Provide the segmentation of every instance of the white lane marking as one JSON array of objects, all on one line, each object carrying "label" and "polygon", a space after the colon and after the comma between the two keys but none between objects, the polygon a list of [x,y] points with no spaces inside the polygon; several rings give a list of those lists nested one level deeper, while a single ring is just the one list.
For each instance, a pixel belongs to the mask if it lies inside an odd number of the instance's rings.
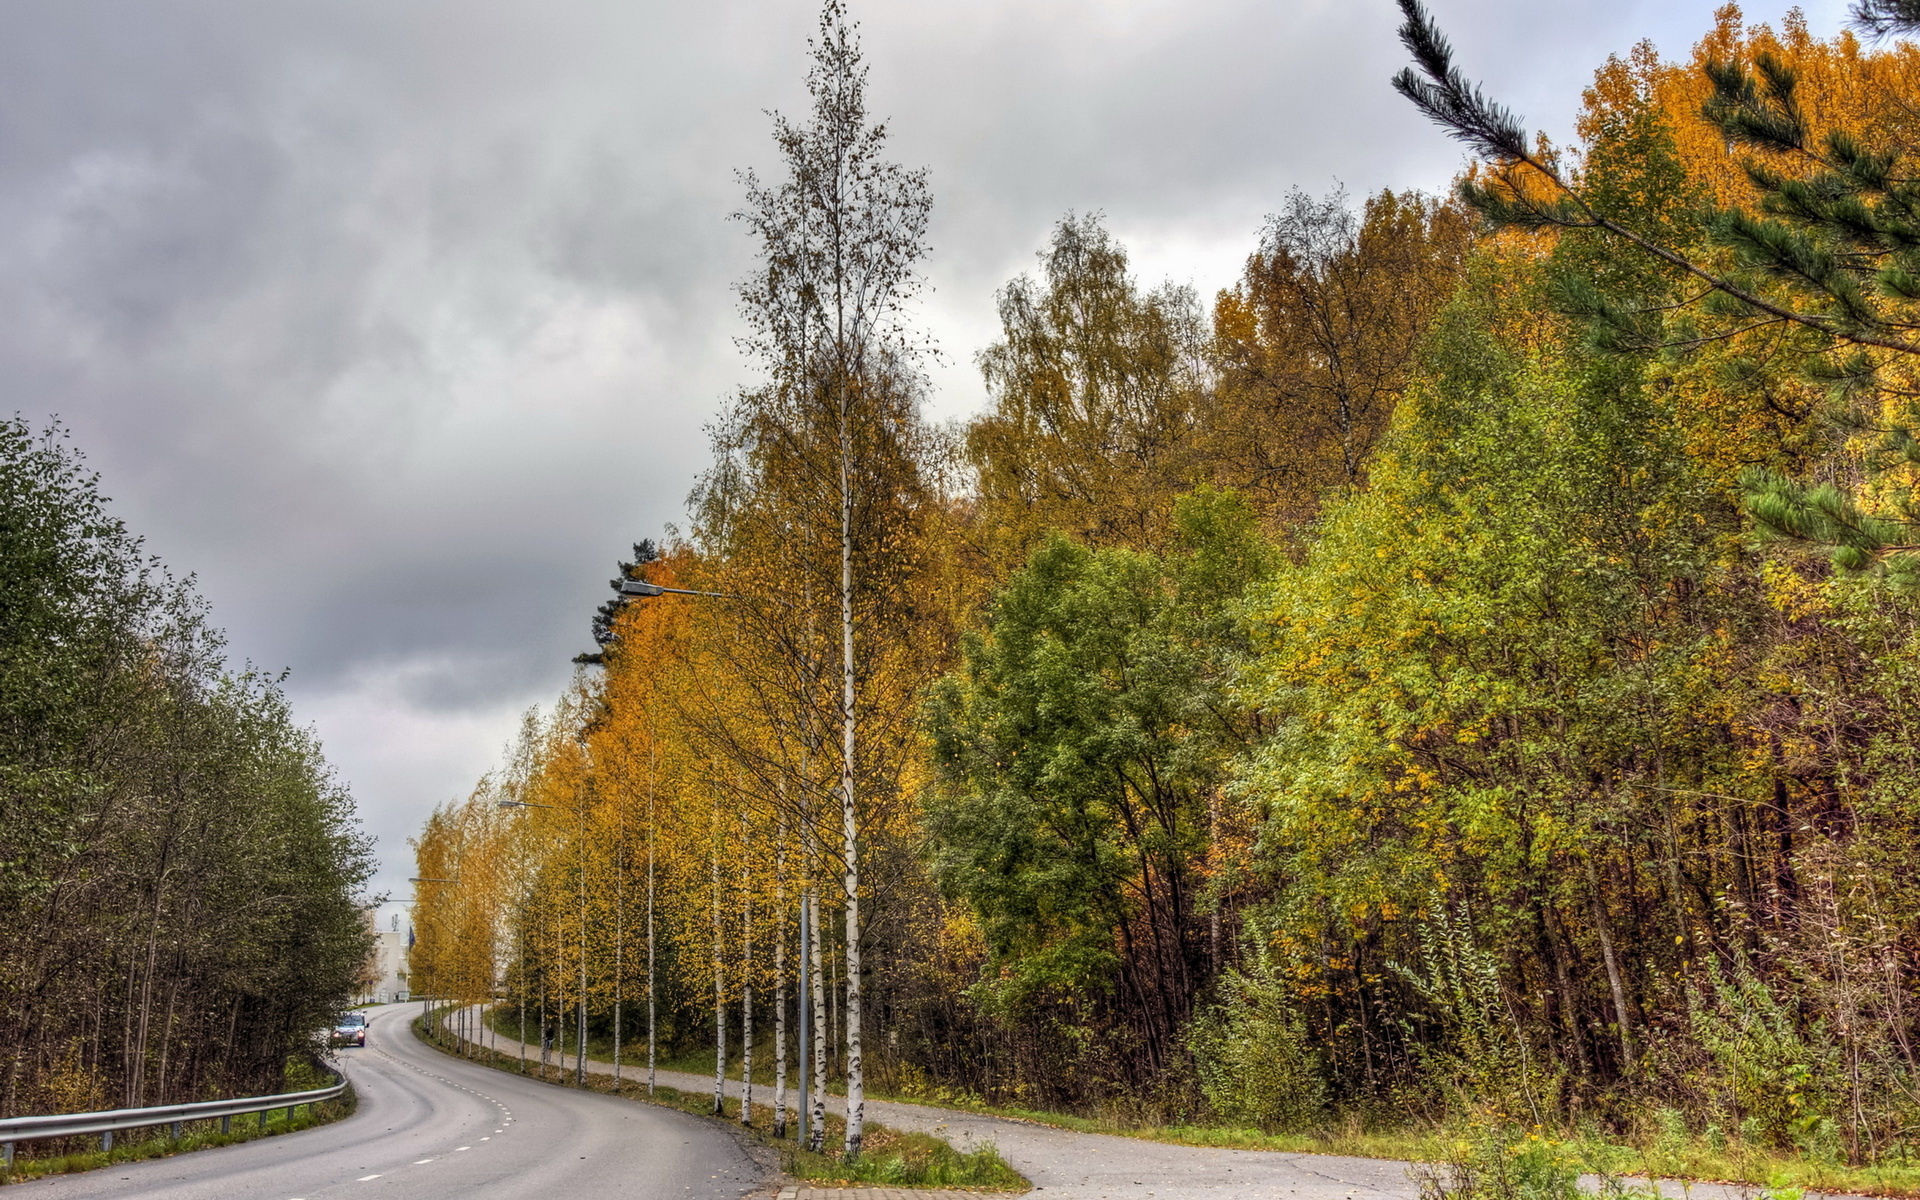
[{"label": "white lane marking", "polygon": [[456,1152],[469,1150],[472,1147],[468,1146],[463,1146],[456,1148]]},{"label": "white lane marking", "polygon": [[437,1160],[431,1157],[429,1158],[415,1161],[412,1165],[423,1165]]},{"label": "white lane marking", "polygon": [[358,1182],[364,1182],[374,1180],[379,1178],[382,1176],[376,1173],[357,1179]]},{"label": "white lane marking", "polygon": [[490,1140],[490,1136],[484,1136],[479,1140],[483,1142],[485,1141]]}]

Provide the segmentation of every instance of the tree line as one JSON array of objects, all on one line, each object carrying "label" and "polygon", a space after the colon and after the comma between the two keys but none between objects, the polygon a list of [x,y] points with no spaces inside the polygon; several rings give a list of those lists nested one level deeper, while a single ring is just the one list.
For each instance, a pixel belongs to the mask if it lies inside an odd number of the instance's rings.
[{"label": "tree line", "polygon": [[[723,412],[685,536],[623,562],[597,663],[469,800],[441,811],[420,839],[421,864],[457,862],[460,885],[422,897],[438,985],[534,1006],[680,1059],[703,1045],[720,1073],[772,1064],[776,1092],[804,1070],[862,1088],[1284,1130],[1474,1116],[1624,1131],[1670,1113],[1695,1134],[1867,1163],[1904,1155],[1920,1104],[1914,792],[1920,613],[1915,603],[1915,303],[1920,291],[1920,184],[1908,171],[1920,53],[1911,42],[1748,25],[1731,5],[1681,63],[1644,44],[1598,68],[1569,146],[1534,137],[1469,79],[1423,5],[1403,0],[1404,94],[1476,155],[1451,195],[1285,196],[1233,285],[1206,301],[1186,286],[1142,286],[1099,214],[1069,214],[998,302],[1002,337],[978,355],[990,405],[957,431],[921,421],[920,341],[908,321],[930,200],[926,177],[886,162],[848,17],[829,2],[814,46],[808,121],[775,125],[785,176],[746,184],[760,267],[739,290],[760,375]],[[1855,13],[1866,36],[1913,31],[1920,15],[1890,0]],[[796,1004],[827,1034],[805,1065],[791,1059]],[[814,964],[812,995],[796,995],[799,956]]]},{"label": "tree line", "polygon": [[107,506],[78,452],[57,427],[40,433],[16,417],[0,422],[0,1042],[0,1116],[105,1109],[278,1092],[291,1056],[307,1051],[359,988],[371,941],[357,898],[372,869],[369,845],[312,735],[295,724],[275,677],[227,666],[221,638],[189,583],[170,576]]}]

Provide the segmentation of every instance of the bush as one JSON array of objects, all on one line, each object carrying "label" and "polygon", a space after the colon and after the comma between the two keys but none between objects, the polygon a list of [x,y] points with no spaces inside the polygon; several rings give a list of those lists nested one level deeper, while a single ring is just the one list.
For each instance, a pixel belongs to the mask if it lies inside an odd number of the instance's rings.
[{"label": "bush", "polygon": [[1730,1096],[1742,1139],[1758,1144],[1797,1149],[1817,1159],[1832,1159],[1838,1146],[1833,1117],[1843,1085],[1838,1051],[1823,1020],[1814,1019],[1803,1027],[1789,1003],[1785,1003],[1742,961],[1730,977],[1713,964],[1710,968],[1711,1002],[1696,999],[1691,1014],[1694,1032]]},{"label": "bush", "polygon": [[[1579,1184],[1580,1163],[1564,1144],[1506,1125],[1491,1125],[1476,1140],[1459,1142],[1456,1153],[1448,1162],[1415,1168],[1412,1174],[1419,1187],[1421,1200],[1585,1200]],[[1621,1194],[1617,1185],[1604,1189],[1607,1194]]]},{"label": "bush", "polygon": [[1195,1019],[1188,1037],[1201,1089],[1215,1113],[1222,1119],[1273,1133],[1296,1132],[1320,1122],[1328,1103],[1319,1057],[1309,1044],[1304,1019],[1290,1004],[1290,995],[1260,926],[1250,923],[1248,938],[1249,960],[1241,967],[1222,973],[1215,1002]]}]

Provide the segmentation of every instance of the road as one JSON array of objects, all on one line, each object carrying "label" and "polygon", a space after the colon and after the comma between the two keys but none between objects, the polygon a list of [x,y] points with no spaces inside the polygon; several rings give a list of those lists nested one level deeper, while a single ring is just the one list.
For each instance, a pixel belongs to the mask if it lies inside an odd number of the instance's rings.
[{"label": "road", "polygon": [[[933,1133],[964,1149],[990,1144],[1035,1185],[1025,1200],[1417,1200],[1421,1193],[1415,1164],[1394,1160],[1316,1154],[1185,1146],[1111,1135],[1080,1132],[1027,1121],[917,1104],[868,1100],[867,1118],[895,1128]],[[1751,1200],[1755,1188],[1705,1183],[1683,1183],[1663,1182],[1663,1194],[1688,1200]],[[658,1082],[687,1092],[710,1093],[713,1076],[660,1071]],[[503,1037],[492,1044],[502,1053],[538,1058],[539,1049]],[[623,1079],[644,1085],[645,1068],[625,1067]],[[588,1058],[588,1071],[610,1074],[611,1064]],[[755,1088],[756,1103],[770,1103],[772,1090],[763,1084]],[[844,1097],[830,1096],[829,1107],[836,1113],[844,1112]],[[728,1080],[727,1095],[738,1097],[738,1080]],[[575,1060],[558,1054],[559,1065],[569,1069]],[[1599,1180],[1585,1179],[1588,1191],[1599,1190]]]},{"label": "road", "polygon": [[[1036,1187],[1024,1200],[1414,1200],[1420,1192],[1406,1162],[1338,1156],[1190,1147],[1109,1135],[1082,1133],[1031,1122],[915,1104],[868,1100],[868,1118],[898,1129],[933,1133],[964,1149],[991,1144]],[[660,1071],[658,1082],[686,1091],[711,1092],[713,1076]],[[494,1048],[538,1060],[538,1049],[501,1037]],[[644,1085],[646,1069],[627,1066],[623,1079]],[[608,1074],[612,1065],[589,1058],[588,1070]],[[769,1103],[772,1090],[762,1085],[755,1089],[756,1102]],[[836,1114],[844,1111],[844,1097],[830,1095],[829,1106]],[[727,1095],[738,1097],[738,1081],[728,1080]],[[556,1056],[564,1069],[573,1066],[571,1054]]]},{"label": "road", "polygon": [[731,1132],[699,1118],[614,1097],[559,1088],[448,1057],[418,1042],[407,1027],[421,1006],[409,1003],[372,1010],[367,1048],[342,1049],[338,1056],[359,1097],[358,1111],[346,1120],[294,1134],[16,1185],[19,1195],[62,1200],[233,1200],[319,1200],[323,1197],[359,1200],[538,1200],[545,1197],[646,1198],[661,1200],[735,1200],[752,1191],[772,1195],[773,1174],[748,1156]]}]

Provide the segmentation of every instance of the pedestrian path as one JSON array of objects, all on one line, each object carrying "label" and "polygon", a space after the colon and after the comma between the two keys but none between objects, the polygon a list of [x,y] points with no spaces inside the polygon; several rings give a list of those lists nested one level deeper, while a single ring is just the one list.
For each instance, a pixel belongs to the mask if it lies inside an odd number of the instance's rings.
[{"label": "pedestrian path", "polygon": [[[1114,1135],[1078,1132],[1023,1120],[915,1104],[867,1100],[866,1118],[896,1129],[931,1133],[966,1151],[990,1144],[1035,1186],[1029,1200],[1354,1200],[1417,1200],[1420,1190],[1407,1161],[1329,1155],[1184,1146]],[[921,1200],[930,1196],[959,1194],[872,1188],[827,1188],[799,1185],[779,1200]],[[1748,1200],[1759,1189],[1707,1183],[1690,1184],[1662,1183],[1665,1194],[1687,1200]],[[657,1082],[684,1092],[711,1093],[713,1075],[658,1071]],[[503,1054],[539,1061],[539,1048],[489,1036],[489,1045]],[[645,1067],[622,1066],[622,1081],[644,1086]],[[598,1075],[612,1074],[612,1063],[588,1058],[587,1070]],[[564,1070],[574,1070],[574,1057],[553,1052],[549,1061]],[[758,1083],[752,1092],[755,1103],[771,1103],[771,1088]],[[844,1116],[844,1097],[829,1095],[830,1112]],[[738,1099],[741,1082],[729,1078],[725,1095]],[[790,1087],[787,1100],[793,1109],[796,1099]]]}]

